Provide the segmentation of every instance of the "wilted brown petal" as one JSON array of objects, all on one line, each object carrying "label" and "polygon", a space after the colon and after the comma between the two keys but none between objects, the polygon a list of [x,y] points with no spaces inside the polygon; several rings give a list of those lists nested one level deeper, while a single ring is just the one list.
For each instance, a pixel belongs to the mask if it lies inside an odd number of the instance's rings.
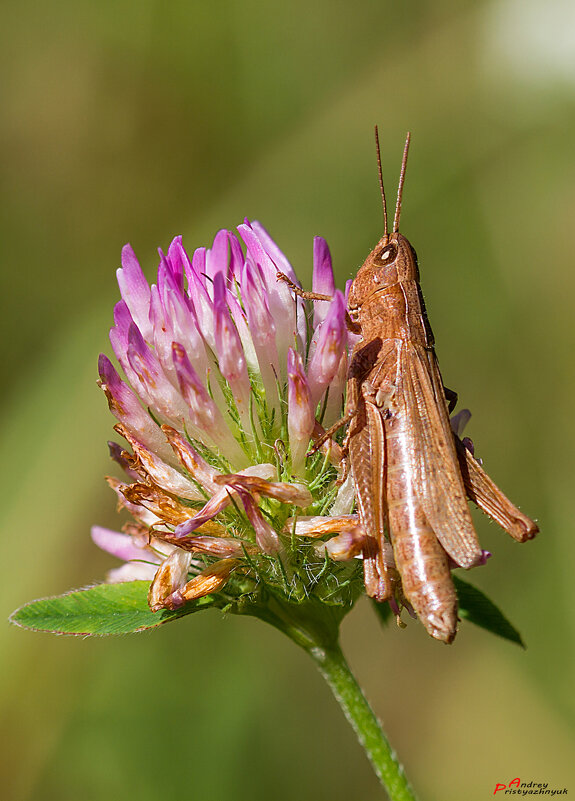
[{"label": "wilted brown petal", "polygon": [[237,491],[240,497],[249,521],[254,529],[257,544],[261,551],[269,555],[277,555],[281,549],[281,544],[277,533],[269,523],[263,516],[251,493],[240,487],[237,487]]},{"label": "wilted brown petal", "polygon": [[171,555],[161,564],[156,573],[149,590],[148,597],[148,602],[150,609],[154,612],[166,607],[166,602],[167,598],[182,587],[188,574],[188,570],[191,562],[191,554],[185,551],[175,548]]},{"label": "wilted brown petal", "polygon": [[170,493],[189,500],[198,501],[203,501],[204,497],[196,486],[188,479],[175,469],[167,464],[141,443],[121,424],[116,424],[115,430],[129,442],[140,461],[144,469],[153,481],[164,490]]},{"label": "wilted brown petal", "polygon": [[[296,518],[291,517],[285,522],[284,531],[289,534],[293,532],[296,536],[319,537],[340,532],[344,530],[357,525],[358,520],[358,516],[354,514],[352,515],[326,516],[299,516]],[[294,527],[294,519],[295,521],[295,530]]]},{"label": "wilted brown petal", "polygon": [[162,429],[175,453],[183,466],[208,493],[212,496],[219,488],[214,483],[214,478],[219,475],[217,470],[206,462],[195,450],[188,441],[185,436],[173,428],[167,425],[163,425]]},{"label": "wilted brown petal", "polygon": [[147,508],[141,505],[138,500],[133,502],[124,494],[124,490],[127,490],[131,485],[121,482],[116,477],[107,476],[106,480],[109,486],[113,489],[117,496],[119,510],[126,508],[135,518],[146,526],[151,526],[162,522],[159,517]]},{"label": "wilted brown petal", "polygon": [[313,501],[312,493],[303,485],[284,482],[271,482],[257,476],[251,476],[243,474],[229,474],[217,476],[214,481],[219,484],[241,487],[252,493],[260,494],[277,500],[283,503],[296,505],[306,509]]},{"label": "wilted brown petal", "polygon": [[231,558],[221,560],[210,566],[205,569],[191,580],[181,589],[177,590],[164,600],[164,608],[172,609],[176,609],[182,606],[185,602],[199,598],[209,594],[219,592],[226,584],[229,579],[231,574],[239,563],[239,560]]},{"label": "wilted brown petal", "polygon": [[364,530],[361,526],[355,526],[345,530],[325,543],[325,549],[329,556],[335,561],[347,561],[357,556],[362,553],[366,537]]},{"label": "wilted brown petal", "polygon": [[[178,539],[188,536],[193,531],[198,530],[229,505],[237,494],[236,490],[231,486],[223,485],[209,500],[203,507],[186,520],[177,532]],[[270,475],[275,475],[276,471],[273,465],[264,463],[249,467],[237,474],[239,477],[250,476],[265,477]]]},{"label": "wilted brown petal", "polygon": [[132,468],[131,461],[122,448],[120,444],[114,441],[108,441],[109,452],[112,459],[125,471],[128,476],[134,480],[138,480],[139,474]]},{"label": "wilted brown petal", "polygon": [[136,511],[138,507],[143,507],[155,515],[156,522],[163,522],[169,525],[177,525],[189,519],[196,511],[181,504],[155,487],[139,483],[129,485],[119,483],[118,490],[128,502],[127,507],[136,518],[146,522]]},{"label": "wilted brown petal", "polygon": [[230,489],[219,489],[199,511],[179,522],[183,525],[177,531],[177,538],[182,539],[207,524],[214,517],[226,508],[231,502],[230,496],[234,491]]},{"label": "wilted brown petal", "polygon": [[355,497],[355,489],[351,472],[349,472],[347,476],[339,488],[336,498],[330,510],[331,515],[335,516],[350,513],[354,505]]},{"label": "wilted brown petal", "polygon": [[239,556],[243,556],[246,549],[249,552],[255,552],[256,549],[252,546],[246,544],[242,544],[240,540],[229,537],[200,536],[192,536],[184,538],[176,538],[170,533],[166,533],[163,537],[164,541],[176,544],[180,548],[187,551],[198,553],[205,553],[221,558]]}]

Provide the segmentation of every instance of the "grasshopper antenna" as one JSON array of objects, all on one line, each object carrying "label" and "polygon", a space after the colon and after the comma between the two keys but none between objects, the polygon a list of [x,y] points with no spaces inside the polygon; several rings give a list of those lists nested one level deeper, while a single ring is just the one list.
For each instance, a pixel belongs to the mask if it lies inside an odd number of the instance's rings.
[{"label": "grasshopper antenna", "polygon": [[407,160],[407,159],[411,135],[408,131],[406,138],[404,149],[399,182],[397,199],[394,219],[393,232],[394,233],[398,232],[401,209],[402,197]]},{"label": "grasshopper antenna", "polygon": [[375,137],[377,158],[379,181],[383,207],[384,227],[384,236],[387,240],[388,234],[387,206],[383,180],[381,158],[378,130],[378,126],[375,125]]}]

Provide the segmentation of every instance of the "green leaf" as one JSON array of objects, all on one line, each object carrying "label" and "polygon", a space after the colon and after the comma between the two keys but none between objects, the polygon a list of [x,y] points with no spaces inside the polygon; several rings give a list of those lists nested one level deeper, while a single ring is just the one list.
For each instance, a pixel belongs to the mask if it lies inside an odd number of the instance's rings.
[{"label": "green leaf", "polygon": [[66,593],[62,595],[38,600],[25,605],[12,614],[10,620],[17,625],[37,631],[77,635],[107,635],[137,632],[156,627],[181,617],[214,605],[216,601],[213,596],[206,596],[175,611],[164,610],[153,613],[149,608],[147,601],[149,582],[144,580],[113,584],[102,584]]},{"label": "green leaf", "polygon": [[453,580],[459,601],[459,616],[485,629],[525,648],[525,645],[518,631],[509,621],[498,608],[483,592],[467,582],[452,574]]}]

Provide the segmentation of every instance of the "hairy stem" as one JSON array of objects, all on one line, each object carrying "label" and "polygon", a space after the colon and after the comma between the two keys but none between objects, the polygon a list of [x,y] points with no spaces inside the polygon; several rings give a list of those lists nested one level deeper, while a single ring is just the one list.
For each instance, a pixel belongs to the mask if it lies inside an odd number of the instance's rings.
[{"label": "hairy stem", "polygon": [[311,601],[298,604],[284,603],[270,596],[265,605],[249,605],[237,611],[255,616],[279,629],[311,656],[330,687],[337,701],[356,734],[382,785],[387,792],[391,801],[417,801],[403,770],[379,722],[351,671],[339,644],[339,625],[343,616],[341,609],[327,607],[323,604]]},{"label": "hairy stem", "polygon": [[306,649],[313,659],[330,687],[337,701],[354,730],[372,765],[382,785],[386,790],[391,801],[417,801],[408,781],[403,769],[390,745],[380,724],[352,673],[338,643],[327,648],[316,646]]}]

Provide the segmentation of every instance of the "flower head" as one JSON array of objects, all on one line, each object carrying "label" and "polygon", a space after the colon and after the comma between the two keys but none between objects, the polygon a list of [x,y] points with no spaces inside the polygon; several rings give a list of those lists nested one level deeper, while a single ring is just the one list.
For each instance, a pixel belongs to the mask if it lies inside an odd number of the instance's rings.
[{"label": "flower head", "polygon": [[348,480],[340,488],[336,468],[323,452],[307,456],[317,422],[329,425],[341,415],[348,356],[345,298],[335,290],[330,254],[324,239],[315,238],[313,288],[334,297],[312,309],[277,277],[279,270],[297,283],[292,266],[260,224],[245,222],[237,228],[243,242],[231,231],[219,231],[210,249],[198,248],[190,258],[177,236],[160,259],[156,283],[150,287],[129,244],[124,248],[118,278],[122,299],[116,306],[110,340],[125,381],[104,354],[99,358],[100,382],[117,422],[116,429],[128,446],[110,445],[111,455],[126,473],[126,482],[108,479],[121,504],[135,519],[120,532],[94,527],[94,542],[127,563],[110,574],[109,579],[150,578],[149,604],[152,610],[172,609],[209,594],[230,605],[272,591],[290,600],[320,596],[334,604],[349,605],[363,583],[355,556],[362,549],[335,542],[327,549],[318,546],[304,520],[326,520],[329,512],[339,516],[339,525],[326,526],[328,536],[356,525]]}]

